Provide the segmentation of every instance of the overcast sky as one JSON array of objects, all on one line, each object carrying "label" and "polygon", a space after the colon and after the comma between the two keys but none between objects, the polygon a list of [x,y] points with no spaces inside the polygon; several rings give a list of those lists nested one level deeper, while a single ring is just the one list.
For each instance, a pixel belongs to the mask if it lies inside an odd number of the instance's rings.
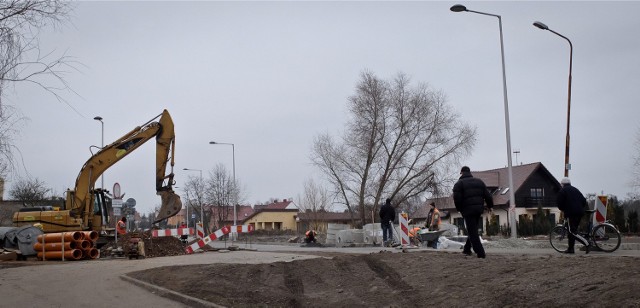
[{"label": "overcast sky", "polygon": [[[478,142],[472,155],[462,162],[479,171],[507,166],[507,158],[498,18],[466,12],[454,13],[448,9],[457,2],[127,2],[78,2],[69,25],[41,32],[41,50],[58,55],[65,53],[80,63],[79,72],[71,71],[64,77],[76,94],[64,94],[73,109],[33,85],[19,84],[5,101],[19,109],[28,118],[17,141],[27,173],[47,183],[60,195],[74,185],[78,172],[90,155],[89,146],[101,144],[101,126],[93,117],[104,117],[104,143],[109,144],[168,108],[176,125],[176,186],[182,187],[189,177],[200,175],[182,168],[201,169],[205,175],[220,162],[232,170],[232,146],[210,145],[209,140],[235,144],[236,177],[247,190],[247,203],[265,202],[272,198],[298,198],[306,179],[320,176],[309,161],[312,138],[320,133],[341,134],[347,119],[346,103],[364,69],[388,80],[400,72],[447,94],[449,102],[465,121],[478,128]],[[571,179],[582,192],[613,194],[623,199],[630,191],[632,159],[640,105],[640,34],[640,2],[468,2],[460,2],[472,10],[502,15],[512,144],[514,164],[542,162],[559,181],[563,174],[566,129],[569,46],[566,40],[531,25],[538,20],[571,39],[574,46],[571,116]],[[118,181],[127,197],[136,198],[139,212],[148,212],[161,201],[155,194],[154,144],[152,140],[105,172],[105,186],[110,189]]]}]

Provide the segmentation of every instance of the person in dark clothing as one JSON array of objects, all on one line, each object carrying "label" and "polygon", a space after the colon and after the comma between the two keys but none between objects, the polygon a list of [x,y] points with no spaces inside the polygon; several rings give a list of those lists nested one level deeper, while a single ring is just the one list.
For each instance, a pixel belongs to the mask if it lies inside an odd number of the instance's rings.
[{"label": "person in dark clothing", "polygon": [[393,225],[392,225],[396,215],[395,210],[391,204],[391,199],[387,198],[385,203],[380,209],[379,213],[383,235],[383,245],[388,246],[393,240],[393,233],[392,231]]},{"label": "person in dark clothing", "polygon": [[478,228],[479,223],[485,208],[485,202],[488,209],[492,209],[493,205],[493,199],[484,182],[481,180],[472,176],[469,167],[465,166],[461,170],[459,179],[455,184],[453,188],[453,196],[456,209],[460,212],[464,219],[468,235],[463,251],[464,255],[472,255],[471,249],[472,247],[478,258],[486,258],[485,252],[479,237]]},{"label": "person in dark clothing", "polygon": [[[572,233],[577,232],[580,221],[585,212],[585,208],[587,207],[587,201],[583,194],[576,188],[572,186],[569,178],[566,177],[561,180],[562,187],[557,196],[557,206],[564,214],[565,218],[567,218],[569,222],[569,227],[570,231],[568,237],[568,248],[564,253],[574,254],[575,237]],[[587,247],[585,252],[589,253],[589,248]]]}]

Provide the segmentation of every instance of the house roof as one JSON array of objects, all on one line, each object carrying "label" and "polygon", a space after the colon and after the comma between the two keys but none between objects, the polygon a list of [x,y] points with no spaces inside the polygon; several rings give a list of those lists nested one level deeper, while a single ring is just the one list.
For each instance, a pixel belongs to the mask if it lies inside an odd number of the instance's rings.
[{"label": "house roof", "polygon": [[[494,205],[505,205],[509,204],[509,199],[510,195],[506,189],[509,186],[508,181],[508,167],[500,168],[482,171],[471,171],[473,176],[482,180],[493,194]],[[514,194],[517,193],[522,186],[531,176],[537,172],[541,172],[549,177],[549,179],[559,186],[560,185],[557,180],[540,161],[534,163],[512,166],[513,176]],[[428,203],[432,201],[436,201],[436,206],[441,209],[455,208],[451,194],[450,196],[427,200],[420,208],[417,212],[421,215],[428,212]],[[422,209],[426,207],[426,212]]]},{"label": "house roof", "polygon": [[[472,176],[482,179],[493,194],[494,205],[505,205],[509,203],[509,192],[504,190],[509,187],[508,180],[508,167],[501,168],[483,171],[472,171]],[[545,174],[558,185],[561,185],[546,168],[543,164],[538,162],[528,164],[512,166],[514,195],[521,187],[534,173],[539,171]]]}]

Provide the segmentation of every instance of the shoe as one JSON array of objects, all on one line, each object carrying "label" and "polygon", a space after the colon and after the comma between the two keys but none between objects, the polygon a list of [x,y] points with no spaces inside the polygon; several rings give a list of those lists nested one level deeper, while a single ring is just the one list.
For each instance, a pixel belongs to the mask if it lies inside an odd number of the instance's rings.
[{"label": "shoe", "polygon": [[572,249],[569,249],[565,251],[562,253],[569,254],[573,254],[576,252]]},{"label": "shoe", "polygon": [[590,246],[586,246],[585,251],[586,251],[585,254],[589,254],[590,250]]},{"label": "shoe", "polygon": [[464,249],[462,253],[467,256],[471,256],[472,254],[472,252],[470,251],[464,251]]},{"label": "shoe", "polygon": [[479,255],[476,257],[484,259],[486,258],[486,255]]}]

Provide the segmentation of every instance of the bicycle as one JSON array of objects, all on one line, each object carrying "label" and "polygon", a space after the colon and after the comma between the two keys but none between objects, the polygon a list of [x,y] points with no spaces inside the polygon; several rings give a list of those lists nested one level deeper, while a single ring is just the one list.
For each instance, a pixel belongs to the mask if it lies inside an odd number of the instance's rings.
[{"label": "bicycle", "polygon": [[[572,233],[578,242],[585,246],[587,253],[594,247],[598,250],[610,253],[618,249],[621,243],[621,237],[620,233],[615,226],[608,221],[607,221],[593,225],[590,224],[590,228],[588,232],[579,232]],[[549,238],[550,243],[554,250],[562,253],[568,249],[568,235],[570,231],[567,218],[564,221],[553,228],[550,233]],[[589,218],[590,220],[595,210],[586,210],[586,213],[590,213]]]}]

